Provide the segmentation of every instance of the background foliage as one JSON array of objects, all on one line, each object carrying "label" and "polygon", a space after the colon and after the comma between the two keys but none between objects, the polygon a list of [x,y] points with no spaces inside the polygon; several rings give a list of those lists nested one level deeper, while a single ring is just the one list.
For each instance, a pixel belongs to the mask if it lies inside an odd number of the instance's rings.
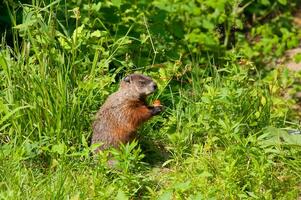
[{"label": "background foliage", "polygon": [[[176,1],[172,0],[136,1],[59,1],[30,1],[4,1],[0,8],[6,11],[1,14],[2,41],[0,47],[0,198],[5,199],[94,199],[129,199],[297,199],[300,194],[301,144],[300,135],[289,135],[285,129],[299,129],[298,113],[292,110],[292,105],[296,104],[297,99],[285,97],[297,93],[300,74],[291,72],[277,63],[287,49],[299,46],[300,32],[292,23],[292,14],[298,9],[299,1],[274,0],[214,0]],[[97,160],[91,159],[89,143],[93,116],[108,95],[117,89],[120,77],[138,71],[151,76],[158,82],[159,90],[149,101],[159,98],[166,109],[162,115],[151,120],[140,129],[138,141],[125,145],[121,151],[111,150],[111,154],[119,161],[114,169],[107,166],[108,152],[102,152]]]}]

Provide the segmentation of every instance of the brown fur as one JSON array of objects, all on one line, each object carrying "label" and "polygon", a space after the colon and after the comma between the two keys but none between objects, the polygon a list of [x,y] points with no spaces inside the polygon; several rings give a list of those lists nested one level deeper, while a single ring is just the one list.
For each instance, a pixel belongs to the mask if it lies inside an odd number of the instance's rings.
[{"label": "brown fur", "polygon": [[145,98],[156,90],[156,83],[149,77],[139,74],[131,74],[123,79],[120,84],[120,87],[118,91],[110,95],[106,101],[101,107],[96,116],[96,118],[93,124],[93,129],[92,144],[99,143],[101,144],[100,148],[96,148],[96,152],[100,150],[112,147],[118,148],[119,144],[129,142],[135,138],[135,132],[141,124],[162,111],[162,106],[148,106],[145,102]]}]

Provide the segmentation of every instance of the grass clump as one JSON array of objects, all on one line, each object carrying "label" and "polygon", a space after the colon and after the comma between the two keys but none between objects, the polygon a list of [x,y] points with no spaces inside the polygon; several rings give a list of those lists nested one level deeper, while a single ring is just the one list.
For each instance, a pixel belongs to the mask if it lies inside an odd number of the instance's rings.
[{"label": "grass clump", "polygon": [[[298,114],[291,109],[298,99],[287,98],[287,93],[293,96],[298,90],[299,73],[293,73],[282,67],[275,67],[278,59],[287,48],[298,46],[299,30],[291,24],[292,18],[291,12],[297,8],[299,2],[275,1],[195,1],[173,2],[162,0],[147,2],[130,2],[108,1],[98,2],[34,1],[29,4],[5,1],[5,7],[12,26],[7,37],[3,33],[0,52],[0,199],[221,199],[296,199],[300,197],[301,173],[301,147],[300,134],[292,135],[287,133],[299,129]],[[139,130],[137,141],[123,146],[121,151],[113,150],[101,152],[97,159],[92,158],[91,153],[94,147],[89,146],[93,117],[108,95],[117,89],[120,78],[136,70],[153,77],[159,85],[159,92],[153,95],[149,101],[159,98],[166,108],[163,114],[152,119]],[[113,168],[108,166],[109,153],[117,163]]]}]

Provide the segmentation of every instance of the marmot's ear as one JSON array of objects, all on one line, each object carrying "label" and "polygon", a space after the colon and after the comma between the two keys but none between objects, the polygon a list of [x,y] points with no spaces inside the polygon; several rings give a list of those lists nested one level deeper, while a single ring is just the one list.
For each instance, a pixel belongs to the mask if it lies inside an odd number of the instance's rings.
[{"label": "marmot's ear", "polygon": [[129,83],[130,82],[130,78],[131,77],[127,76],[123,79],[124,81]]}]

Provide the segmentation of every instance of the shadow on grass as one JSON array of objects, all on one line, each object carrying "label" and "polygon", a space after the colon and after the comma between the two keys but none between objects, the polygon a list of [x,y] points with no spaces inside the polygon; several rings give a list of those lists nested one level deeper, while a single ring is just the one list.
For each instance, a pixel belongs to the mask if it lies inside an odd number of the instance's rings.
[{"label": "shadow on grass", "polygon": [[152,166],[156,166],[161,165],[170,158],[170,154],[165,148],[162,142],[156,141],[152,138],[146,138],[143,137],[139,138],[139,143],[142,150],[142,153],[146,156],[141,160],[151,165]]}]

